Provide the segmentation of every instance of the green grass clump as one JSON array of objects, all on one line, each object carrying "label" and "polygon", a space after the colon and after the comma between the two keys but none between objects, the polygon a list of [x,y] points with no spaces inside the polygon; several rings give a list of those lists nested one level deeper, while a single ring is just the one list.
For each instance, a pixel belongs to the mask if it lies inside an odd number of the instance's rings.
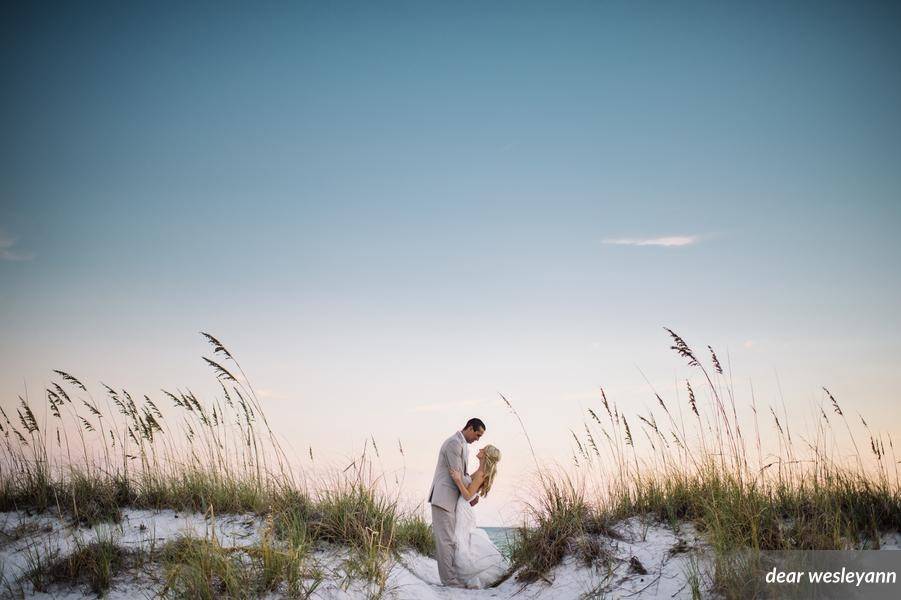
[{"label": "green grass clump", "polygon": [[586,525],[592,521],[592,509],[585,501],[583,492],[565,475],[557,479],[548,478],[544,480],[542,489],[535,502],[529,509],[535,521],[535,527],[521,527],[516,530],[511,545],[511,563],[519,571],[517,576],[520,581],[529,582],[544,578],[545,574],[561,562],[567,554],[574,552],[579,541],[585,539]]},{"label": "green grass clump", "polygon": [[61,583],[67,585],[84,585],[95,594],[100,595],[108,590],[115,575],[138,564],[138,554],[118,546],[110,537],[79,546],[65,557],[59,558],[52,552],[41,554],[33,551],[27,558],[30,565],[22,578],[31,583],[35,591],[48,592],[51,584]]},{"label": "green grass clump", "polygon": [[165,578],[164,594],[179,598],[197,598],[211,600],[218,597],[251,598],[255,592],[250,571],[246,568],[237,552],[233,549],[224,548],[214,541],[186,537],[166,544],[161,551],[161,560],[164,566]]},{"label": "green grass clump", "polygon": [[434,537],[430,526],[419,514],[414,514],[398,520],[395,529],[395,534],[396,546],[401,549],[408,548],[426,556],[435,557],[435,546]]}]

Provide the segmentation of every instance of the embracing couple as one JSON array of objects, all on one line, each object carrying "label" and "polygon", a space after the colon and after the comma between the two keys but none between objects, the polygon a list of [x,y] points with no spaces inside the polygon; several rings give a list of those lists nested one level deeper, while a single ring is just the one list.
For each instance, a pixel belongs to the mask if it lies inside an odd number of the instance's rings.
[{"label": "embracing couple", "polygon": [[484,588],[496,582],[507,570],[507,562],[485,532],[476,526],[473,508],[491,489],[496,473],[496,466],[501,456],[500,451],[492,445],[483,446],[476,455],[479,461],[478,469],[470,475],[468,471],[468,446],[479,440],[485,432],[485,425],[478,417],[468,420],[463,429],[453,434],[441,446],[429,498],[432,509],[432,525],[436,546],[438,570],[442,585],[472,588]]}]

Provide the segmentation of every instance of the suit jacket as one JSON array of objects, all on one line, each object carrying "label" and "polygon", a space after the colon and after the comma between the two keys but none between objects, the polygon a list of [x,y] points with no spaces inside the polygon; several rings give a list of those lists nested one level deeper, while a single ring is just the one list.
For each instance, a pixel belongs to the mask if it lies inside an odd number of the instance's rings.
[{"label": "suit jacket", "polygon": [[455,512],[457,501],[460,495],[460,491],[448,472],[448,468],[452,467],[460,471],[468,478],[468,444],[460,431],[445,440],[441,446],[428,500],[432,504],[440,507],[450,512]]}]

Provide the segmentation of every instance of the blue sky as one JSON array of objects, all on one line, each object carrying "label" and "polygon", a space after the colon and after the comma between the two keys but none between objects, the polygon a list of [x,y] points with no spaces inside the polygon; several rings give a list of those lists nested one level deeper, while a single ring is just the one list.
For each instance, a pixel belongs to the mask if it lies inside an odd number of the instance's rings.
[{"label": "blue sky", "polygon": [[405,437],[424,459],[409,468],[429,473],[439,438],[475,411],[494,417],[497,444],[521,455],[520,437],[495,399],[497,390],[518,399],[525,418],[548,428],[541,444],[548,456],[568,456],[567,429],[603,385],[619,390],[624,403],[648,400],[637,366],[663,386],[685,375],[661,328],[670,325],[691,341],[729,352],[737,372],[765,390],[778,376],[789,404],[806,407],[821,385],[831,386],[897,432],[901,411],[884,401],[898,389],[901,222],[901,13],[896,5],[873,3],[493,3],[328,3],[131,7],[5,8],[0,24],[3,85],[0,148],[0,392],[8,405],[26,384],[40,390],[54,367],[149,392],[210,379],[198,358],[204,348],[196,331],[209,330],[231,345],[298,445],[345,453],[367,436]]}]

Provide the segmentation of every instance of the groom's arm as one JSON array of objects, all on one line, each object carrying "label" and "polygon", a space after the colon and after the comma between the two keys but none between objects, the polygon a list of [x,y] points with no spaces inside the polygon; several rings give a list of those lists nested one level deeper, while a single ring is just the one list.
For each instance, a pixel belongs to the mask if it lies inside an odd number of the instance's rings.
[{"label": "groom's arm", "polygon": [[459,441],[453,439],[451,442],[447,443],[444,449],[444,460],[448,467],[464,472],[464,466],[462,456],[462,448]]},{"label": "groom's arm", "polygon": [[451,475],[452,479],[458,488],[461,494],[466,501],[471,501],[477,494],[483,480],[481,474],[477,473],[475,478],[472,479],[468,484],[464,482],[463,476],[459,470],[454,470]]}]

